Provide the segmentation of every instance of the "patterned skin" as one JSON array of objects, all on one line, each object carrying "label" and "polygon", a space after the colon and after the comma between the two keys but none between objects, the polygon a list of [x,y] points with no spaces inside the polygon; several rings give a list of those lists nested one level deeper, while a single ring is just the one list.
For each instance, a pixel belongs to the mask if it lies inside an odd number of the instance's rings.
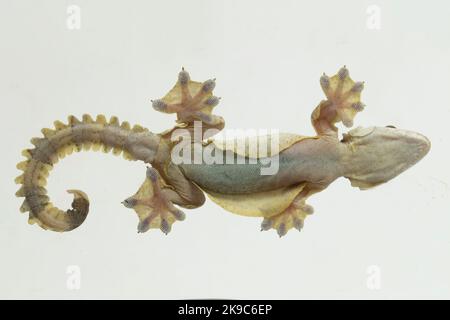
[{"label": "patterned skin", "polygon": [[[115,116],[108,121],[102,114],[94,119],[85,114],[81,121],[71,115],[67,124],[56,121],[54,129],[42,129],[43,137],[30,140],[35,148],[23,151],[26,161],[19,163],[17,167],[24,172],[15,181],[22,186],[15,195],[26,198],[21,207],[22,212],[29,212],[29,223],[36,223],[43,228],[61,232],[75,229],[83,223],[89,211],[89,200],[84,192],[77,190],[67,190],[75,196],[71,209],[64,211],[57,208],[50,202],[45,186],[49,171],[58,160],[74,151],[91,150],[113,151],[116,155],[122,154],[127,160],[140,160],[148,165],[145,180],[136,194],[123,201],[124,206],[135,210],[139,217],[138,232],[144,232],[152,228],[158,228],[166,234],[170,231],[174,222],[185,219],[185,214],[178,208],[197,208],[205,202],[205,193],[214,201],[228,211],[247,216],[263,217],[262,230],[275,229],[280,237],[293,228],[301,230],[306,217],[313,213],[313,208],[305,202],[308,197],[323,190],[338,177],[347,177],[353,186],[365,189],[387,182],[416,163],[426,155],[430,148],[430,141],[421,134],[389,126],[385,127],[355,128],[344,134],[343,139],[339,139],[336,123],[341,122],[347,127],[352,127],[355,115],[365,108],[359,99],[365,83],[352,81],[347,69],[343,66],[334,77],[321,76],[320,83],[326,97],[312,112],[311,121],[317,135],[312,137],[289,135],[281,136],[277,150],[264,156],[254,155],[218,145],[210,138],[224,128],[224,119],[211,113],[220,100],[212,94],[216,80],[208,80],[202,83],[193,81],[184,69],[179,73],[177,84],[162,99],[151,101],[155,110],[166,113],[175,113],[177,118],[175,127],[157,135],[138,125],[132,127],[126,122],[120,123]],[[203,159],[199,162],[181,163],[174,161],[174,151],[182,146],[191,153],[190,159],[206,151],[210,154],[228,156],[235,160],[239,159],[244,162],[211,163]],[[275,158],[279,165],[275,174],[261,175],[261,169]]]}]

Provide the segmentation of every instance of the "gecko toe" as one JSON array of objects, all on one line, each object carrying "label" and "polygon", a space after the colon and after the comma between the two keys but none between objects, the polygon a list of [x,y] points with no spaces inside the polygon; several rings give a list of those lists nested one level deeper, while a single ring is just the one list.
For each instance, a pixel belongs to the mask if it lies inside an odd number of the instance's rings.
[{"label": "gecko toe", "polygon": [[364,88],[364,82],[355,82],[354,86],[352,87],[351,91],[356,93],[361,92]]},{"label": "gecko toe", "polygon": [[294,228],[295,228],[299,231],[301,231],[303,227],[304,223],[303,225],[303,220],[300,219],[296,217],[294,217],[293,220],[293,224]]},{"label": "gecko toe", "polygon": [[206,93],[211,93],[214,89],[216,85],[216,83],[215,79],[210,79],[206,81],[205,81],[202,86],[202,91]]},{"label": "gecko toe", "polygon": [[338,74],[339,78],[342,82],[343,81],[348,77],[349,77],[349,72],[345,65],[338,71]]},{"label": "gecko toe", "polygon": [[177,209],[173,211],[172,212],[173,216],[177,219],[175,220],[181,221],[185,220],[186,216],[184,212],[178,209]]},{"label": "gecko toe", "polygon": [[167,235],[171,230],[171,225],[167,220],[163,218],[161,221],[160,228],[160,229],[163,233]]},{"label": "gecko toe", "polygon": [[137,228],[138,232],[139,233],[143,233],[147,232],[150,228],[150,220],[151,219],[147,218],[140,221]]},{"label": "gecko toe", "polygon": [[155,100],[152,100],[152,106],[156,111],[165,112],[167,109],[167,104],[161,100],[159,99]]},{"label": "gecko toe", "polygon": [[364,110],[365,104],[363,104],[363,103],[359,101],[354,103],[350,106],[354,109],[359,112]]},{"label": "gecko toe", "polygon": [[190,80],[190,76],[188,72],[183,67],[181,71],[179,72],[178,77],[178,82],[182,85],[186,85],[188,84]]},{"label": "gecko toe", "polygon": [[277,232],[280,238],[286,235],[288,230],[287,231],[286,224],[284,223],[282,223],[278,226],[277,231]]},{"label": "gecko toe", "polygon": [[264,218],[261,224],[261,231],[265,231],[269,230],[272,226],[272,220],[268,218]]},{"label": "gecko toe", "polygon": [[209,97],[209,98],[205,100],[204,104],[208,106],[213,107],[217,106],[219,103],[221,98],[220,97],[213,96]]},{"label": "gecko toe", "polygon": [[325,91],[329,89],[330,85],[330,79],[324,72],[320,79],[320,84],[323,90]]},{"label": "gecko toe", "polygon": [[136,199],[135,199],[131,197],[126,199],[121,203],[127,208],[133,208],[136,204]]}]

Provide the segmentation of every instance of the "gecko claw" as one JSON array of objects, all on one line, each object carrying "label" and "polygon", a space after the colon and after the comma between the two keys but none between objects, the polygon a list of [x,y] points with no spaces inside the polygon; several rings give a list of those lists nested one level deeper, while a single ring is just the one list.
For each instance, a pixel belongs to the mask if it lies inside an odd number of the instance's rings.
[{"label": "gecko claw", "polygon": [[133,208],[136,204],[136,199],[135,199],[131,197],[129,198],[128,198],[121,202],[125,207],[129,208]]},{"label": "gecko claw", "polygon": [[285,223],[282,223],[278,226],[277,231],[277,232],[280,238],[286,235],[287,233],[287,231]]},{"label": "gecko claw", "polygon": [[160,229],[163,233],[167,235],[171,230],[171,226],[166,219],[162,219],[161,222]]},{"label": "gecko claw", "polygon": [[204,103],[206,105],[212,107],[214,107],[218,105],[220,101],[220,98],[215,96],[212,96],[208,98]]},{"label": "gecko claw", "polygon": [[181,221],[185,220],[186,217],[184,212],[178,209],[171,213],[175,216],[174,217],[179,221]]},{"label": "gecko claw", "polygon": [[340,80],[344,80],[349,76],[349,72],[345,65],[338,71],[338,75]]},{"label": "gecko claw", "polygon": [[295,228],[299,231],[301,231],[303,227],[303,220],[300,219],[296,217],[294,217],[293,220],[293,224],[294,228]]},{"label": "gecko claw", "polygon": [[366,105],[359,101],[357,102],[352,104],[352,108],[359,112],[364,110],[365,106]]},{"label": "gecko claw", "polygon": [[324,72],[320,79],[320,84],[323,90],[327,90],[329,87],[330,83],[330,79]]},{"label": "gecko claw", "polygon": [[148,219],[143,219],[143,220],[139,222],[138,227],[137,226],[138,233],[144,233],[150,229],[150,219],[146,218]]},{"label": "gecko claw", "polygon": [[352,88],[351,91],[356,93],[358,92],[362,92],[362,91],[364,88],[364,82],[356,82]]},{"label": "gecko claw", "polygon": [[187,72],[183,66],[182,71],[179,72],[178,76],[178,80],[181,85],[187,85],[190,80],[190,76],[188,72]]},{"label": "gecko claw", "polygon": [[272,226],[272,220],[271,220],[268,218],[264,218],[264,219],[261,224],[261,231],[265,231],[269,230]]},{"label": "gecko claw", "polygon": [[216,84],[215,79],[211,79],[206,81],[203,83],[202,89],[205,93],[209,93],[213,91],[215,87]]},{"label": "gecko claw", "polygon": [[152,100],[152,106],[156,111],[165,112],[165,111],[167,108],[167,104],[162,101],[163,100],[158,99],[156,100]]}]

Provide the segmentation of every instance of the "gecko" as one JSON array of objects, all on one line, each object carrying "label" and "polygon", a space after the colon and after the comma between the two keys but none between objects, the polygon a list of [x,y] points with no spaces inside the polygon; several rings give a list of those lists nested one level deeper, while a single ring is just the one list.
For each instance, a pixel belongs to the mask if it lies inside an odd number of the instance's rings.
[{"label": "gecko", "polygon": [[[353,127],[354,117],[366,107],[360,100],[365,82],[356,82],[350,77],[348,69],[344,66],[333,76],[321,75],[320,85],[326,97],[314,109],[311,115],[311,123],[317,135],[303,136],[292,134],[281,134],[271,140],[278,142],[267,154],[246,148],[238,150],[234,144],[220,144],[213,137],[225,127],[225,120],[212,112],[221,100],[213,94],[216,83],[215,79],[199,82],[191,80],[189,73],[184,68],[180,71],[175,85],[163,98],[151,101],[153,109],[168,114],[176,114],[176,122],[173,128],[160,133],[154,133],[139,125],[132,126],[127,122],[121,122],[113,115],[109,120],[102,114],[94,119],[86,113],[80,119],[69,115],[67,124],[56,120],[53,129],[42,128],[43,137],[30,139],[34,147],[21,152],[26,159],[16,166],[24,172],[14,181],[21,187],[15,195],[26,198],[19,211],[29,213],[29,223],[38,225],[44,229],[60,232],[73,230],[83,223],[89,212],[89,197],[82,191],[74,189],[67,190],[73,195],[72,208],[64,211],[54,206],[47,195],[46,182],[49,172],[58,160],[74,152],[85,150],[100,150],[123,156],[126,160],[141,161],[146,164],[146,173],[144,181],[136,193],[122,202],[125,207],[134,209],[139,219],[138,233],[158,228],[167,235],[171,230],[173,222],[185,220],[185,213],[179,208],[192,209],[202,206],[207,196],[224,209],[238,215],[262,218],[261,230],[274,229],[281,238],[291,229],[302,230],[305,219],[315,211],[306,201],[310,196],[326,189],[332,182],[341,177],[348,178],[352,186],[364,190],[386,183],[421,160],[430,150],[431,143],[423,134],[390,126]],[[190,160],[197,155],[225,156],[235,161],[211,161],[205,158],[198,161],[175,161],[176,149]],[[274,174],[262,174],[262,169],[276,159],[278,168]],[[342,123],[349,131],[339,135],[337,123]],[[250,144],[247,139],[243,146]],[[196,138],[196,130],[201,132]]]}]

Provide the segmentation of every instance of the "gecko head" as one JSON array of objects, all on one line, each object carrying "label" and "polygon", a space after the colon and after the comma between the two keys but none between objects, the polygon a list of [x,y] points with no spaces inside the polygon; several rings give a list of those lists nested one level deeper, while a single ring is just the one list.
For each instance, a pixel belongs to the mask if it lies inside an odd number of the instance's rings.
[{"label": "gecko head", "polygon": [[395,177],[419,161],[429,152],[431,144],[429,140],[424,136],[415,132],[396,128],[392,126],[385,127],[371,127],[365,128],[359,127],[351,130],[343,136],[342,143],[344,143],[349,151],[346,158],[345,175],[351,182],[352,186],[358,187],[361,189],[367,189],[388,181]]}]

